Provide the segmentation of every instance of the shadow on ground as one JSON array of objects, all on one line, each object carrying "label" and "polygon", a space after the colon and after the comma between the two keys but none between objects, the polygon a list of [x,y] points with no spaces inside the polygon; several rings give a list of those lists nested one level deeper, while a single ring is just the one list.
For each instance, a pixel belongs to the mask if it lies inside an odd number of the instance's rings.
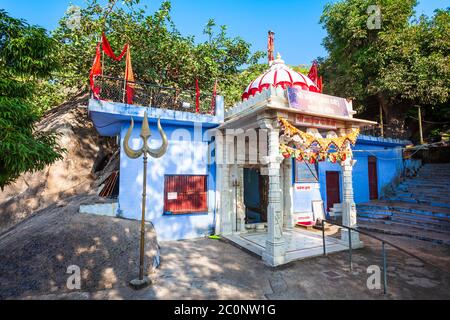
[{"label": "shadow on ground", "polygon": [[[79,266],[81,273],[81,290],[84,294],[74,293],[81,298],[89,292],[95,292],[116,287],[125,287],[131,279],[137,277],[139,257],[139,238],[140,222],[99,216],[94,216],[78,213],[79,204],[105,201],[95,196],[84,196],[70,197],[36,213],[31,217],[0,235],[0,299],[9,299],[30,296],[56,294],[65,299],[65,294],[73,292],[67,288],[66,283],[71,274],[67,274],[67,268],[71,265]],[[152,273],[154,260],[159,255],[155,232],[151,224],[147,226],[146,263],[148,273]]]}]

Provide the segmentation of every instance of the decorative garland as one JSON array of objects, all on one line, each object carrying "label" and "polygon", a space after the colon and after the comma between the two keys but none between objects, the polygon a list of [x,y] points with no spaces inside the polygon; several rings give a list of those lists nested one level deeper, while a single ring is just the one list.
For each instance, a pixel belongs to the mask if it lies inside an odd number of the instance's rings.
[{"label": "decorative garland", "polygon": [[352,132],[344,136],[339,137],[327,138],[318,138],[308,133],[302,131],[298,129],[289,123],[285,118],[279,117],[280,123],[285,135],[292,137],[298,135],[304,142],[304,147],[308,148],[315,143],[317,143],[322,151],[327,152],[332,145],[341,152],[347,149],[346,142],[348,142],[352,145],[355,145],[357,138],[359,134],[359,128],[352,129]]},{"label": "decorative garland", "polygon": [[285,159],[290,157],[295,159],[299,161],[305,161],[313,164],[318,162],[322,162],[327,160],[333,163],[340,162],[352,157],[352,150],[347,150],[329,153],[321,150],[319,151],[307,151],[290,147],[284,144],[280,144],[280,152]]}]

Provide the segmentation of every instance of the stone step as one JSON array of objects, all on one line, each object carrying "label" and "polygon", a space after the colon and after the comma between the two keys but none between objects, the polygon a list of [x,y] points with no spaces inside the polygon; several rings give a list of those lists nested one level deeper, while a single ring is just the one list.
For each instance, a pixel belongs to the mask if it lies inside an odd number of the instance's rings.
[{"label": "stone step", "polygon": [[383,210],[367,210],[359,208],[357,211],[359,217],[376,219],[387,220],[397,218],[403,219],[401,218],[411,219],[420,222],[438,224],[450,228],[450,217],[444,217],[433,215],[429,215],[419,214],[411,212],[405,212],[394,210],[387,211]]},{"label": "stone step", "polygon": [[422,230],[417,228],[401,226],[397,225],[388,225],[375,221],[376,222],[359,221],[358,224],[358,228],[368,231],[386,234],[401,236],[420,240],[424,241],[428,241],[439,244],[448,245],[450,246],[450,235],[437,232]]},{"label": "stone step", "polygon": [[447,193],[441,192],[435,192],[425,191],[421,192],[419,191],[401,190],[397,190],[395,195],[398,196],[412,197],[417,196],[427,196],[435,198],[439,198],[450,199],[450,194],[446,192]]},{"label": "stone step", "polygon": [[432,206],[439,207],[450,208],[450,203],[448,202],[443,202],[438,200],[430,199],[418,199],[402,197],[396,197],[394,196],[389,198],[389,200],[394,201],[399,201],[406,202],[414,204],[414,203]]},{"label": "stone step", "polygon": [[450,204],[450,203],[446,198],[430,197],[422,197],[402,196],[393,196],[392,195],[391,200],[398,200],[407,202],[420,203],[431,203],[431,202],[435,203],[439,203],[442,204],[437,206],[445,206]]},{"label": "stone step", "polygon": [[420,187],[425,186],[435,189],[441,189],[450,186],[450,183],[445,182],[433,181],[426,181],[420,180],[422,181],[416,180],[414,181],[410,180],[408,181],[402,182],[402,186],[416,187]]},{"label": "stone step", "polygon": [[442,207],[436,207],[427,205],[406,203],[407,202],[393,201],[385,201],[379,200],[366,203],[362,203],[357,205],[357,210],[389,211],[393,210],[402,212],[419,214],[424,215],[442,217],[446,218],[450,218],[450,209]]},{"label": "stone step", "polygon": [[425,232],[433,232],[438,234],[449,235],[450,235],[450,232],[447,230],[423,224],[423,225],[408,223],[410,222],[399,221],[385,220],[375,219],[365,218],[361,217],[359,220],[359,225],[361,221],[368,223],[374,223],[383,224],[389,226],[393,228],[411,228],[424,231]]}]

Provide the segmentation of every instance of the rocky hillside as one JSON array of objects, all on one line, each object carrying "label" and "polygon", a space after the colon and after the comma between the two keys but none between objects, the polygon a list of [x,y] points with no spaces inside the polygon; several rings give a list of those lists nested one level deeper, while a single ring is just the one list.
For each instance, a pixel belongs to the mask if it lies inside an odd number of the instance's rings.
[{"label": "rocky hillside", "polygon": [[[66,284],[68,277],[67,268],[72,265],[79,266],[81,273],[81,290],[85,293],[127,285],[129,281],[137,276],[139,260],[139,238],[140,222],[136,221],[79,213],[79,205],[84,204],[111,201],[96,195],[111,172],[118,169],[118,148],[113,139],[103,138],[98,135],[87,115],[87,97],[81,97],[73,101],[66,103],[52,110],[45,115],[37,126],[37,130],[54,130],[60,134],[60,144],[68,150],[63,159],[39,172],[25,174],[15,183],[7,187],[0,195],[0,299],[22,298],[28,296],[71,293]],[[159,250],[155,232],[152,225],[148,222],[146,248],[146,269],[149,274],[159,263]]]},{"label": "rocky hillside", "polygon": [[43,117],[37,125],[36,130],[54,130],[60,134],[59,143],[68,150],[63,159],[39,172],[23,174],[15,183],[8,186],[0,194],[0,233],[26,218],[33,212],[44,208],[60,200],[71,196],[83,194],[96,194],[99,187],[110,171],[118,168],[118,157],[113,153],[118,149],[113,139],[99,136],[88,117],[86,108],[88,96],[84,95],[51,110]]},{"label": "rocky hillside", "polygon": [[[139,268],[139,249],[140,223],[136,221],[78,213],[80,204],[100,201],[96,195],[78,195],[63,199],[35,213],[30,217],[10,228],[0,236],[0,299],[11,299],[50,294],[61,294],[80,291],[91,292],[107,289],[127,286],[130,280],[137,277]],[[146,245],[145,266],[147,274],[151,274],[159,263],[159,249],[153,226],[148,224],[146,230]],[[81,283],[80,290],[71,290],[66,286],[69,275],[66,270],[73,265],[80,267]]]}]

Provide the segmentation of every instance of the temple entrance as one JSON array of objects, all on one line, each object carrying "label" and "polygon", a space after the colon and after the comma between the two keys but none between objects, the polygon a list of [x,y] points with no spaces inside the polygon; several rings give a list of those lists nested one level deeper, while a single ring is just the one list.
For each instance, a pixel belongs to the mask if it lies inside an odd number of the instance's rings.
[{"label": "temple entrance", "polygon": [[335,203],[340,203],[340,191],[339,172],[335,171],[327,171],[326,174],[326,187],[327,207],[327,211],[329,211],[331,207],[332,208]]},{"label": "temple entrance", "polygon": [[369,192],[370,200],[373,200],[378,199],[378,193],[377,172],[377,161],[376,157],[370,156],[369,155],[368,162],[369,188]]},{"label": "temple entrance", "polygon": [[268,191],[269,184],[268,181],[268,176],[261,175],[259,169],[248,168],[244,168],[244,193],[245,215],[245,223],[248,224],[259,223],[263,223],[267,222]]}]

